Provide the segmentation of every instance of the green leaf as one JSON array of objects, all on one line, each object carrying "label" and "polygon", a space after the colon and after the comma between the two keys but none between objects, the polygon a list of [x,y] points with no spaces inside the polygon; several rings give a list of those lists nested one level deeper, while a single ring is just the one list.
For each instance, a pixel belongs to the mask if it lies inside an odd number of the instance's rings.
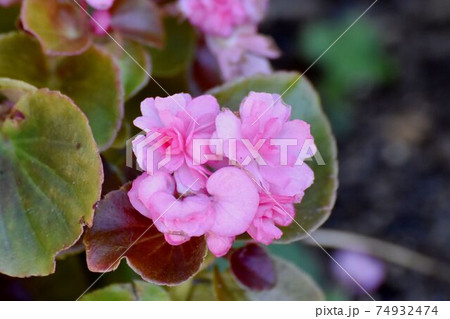
[{"label": "green leaf", "polygon": [[221,105],[237,111],[243,98],[248,95],[250,91],[274,93],[282,94],[286,91],[282,98],[285,103],[292,106],[292,118],[302,119],[310,124],[315,143],[326,165],[318,165],[317,160],[306,162],[314,170],[315,178],[313,186],[307,189],[301,204],[297,205],[295,221],[289,227],[282,227],[283,235],[279,242],[286,243],[301,239],[324,223],[329,216],[334,205],[338,183],[337,178],[338,173],[336,144],[328,121],[322,110],[319,98],[309,81],[305,78],[295,82],[301,75],[293,72],[278,72],[268,76],[258,76],[247,78],[213,89],[210,93],[216,97]]},{"label": "green leaf", "polygon": [[194,278],[192,285],[186,300],[191,301],[217,301],[215,297],[212,280],[212,276],[211,272],[205,273],[207,272],[203,272]]},{"label": "green leaf", "polygon": [[176,285],[186,281],[198,272],[205,258],[206,252],[206,242],[204,237],[195,237],[182,245],[174,246],[167,243],[163,234],[158,231],[151,220],[138,213],[131,204],[128,198],[127,189],[123,188],[109,193],[98,205],[95,216],[93,227],[87,230],[84,241],[86,247],[87,261],[89,269],[94,272],[108,272],[116,269],[120,263],[121,259],[125,258],[129,266],[145,280],[160,285]]},{"label": "green leaf", "polygon": [[123,114],[123,90],[120,79],[120,70],[111,55],[94,46],[90,48],[81,55],[65,57],[46,57],[42,51],[37,41],[26,34],[17,32],[0,36],[0,76],[24,81],[40,88],[48,88],[59,91],[73,99],[88,118],[96,141],[101,150],[107,149],[113,141],[120,127]]},{"label": "green leaf", "polygon": [[[24,277],[51,274],[55,269],[54,259],[57,253],[73,245],[82,233],[84,225],[92,222],[93,206],[99,199],[103,177],[101,161],[87,119],[71,100],[57,92],[42,89],[23,94],[11,109],[9,114],[0,126],[0,272],[11,276]],[[11,85],[12,81],[1,79],[0,88]],[[17,82],[18,89],[28,85]]]},{"label": "green leaf", "polygon": [[[353,28],[339,41],[339,45],[334,46],[329,54],[323,56],[318,63],[323,69],[323,78],[327,85],[325,88],[328,94],[338,97],[351,92],[359,87],[381,83],[390,79],[394,74],[395,69],[391,60],[385,51],[380,40],[380,35],[375,25],[368,20],[364,19],[358,23],[358,28]],[[314,23],[303,29],[299,37],[299,51],[313,62],[354,20],[357,13],[353,12],[349,12],[338,20],[334,21],[321,21]]]},{"label": "green leaf", "polygon": [[164,30],[162,20],[162,14],[157,4],[152,1],[144,0],[115,0],[113,7],[110,9],[111,17],[111,28],[118,32],[124,37],[137,41],[145,45],[157,47],[162,47],[164,42]]},{"label": "green leaf", "polygon": [[192,287],[188,301],[216,301],[213,288],[211,284],[206,282],[201,282]]},{"label": "green leaf", "polygon": [[19,15],[20,9],[20,5],[15,4],[7,7],[4,7],[0,6],[0,33],[12,31],[16,29],[16,26],[18,22]]},{"label": "green leaf", "polygon": [[24,94],[36,92],[37,88],[26,83],[21,81],[13,80],[6,78],[0,78],[0,94],[4,97],[11,102],[16,103]]},{"label": "green leaf", "polygon": [[21,21],[24,29],[34,35],[40,42],[45,52],[51,55],[70,55],[79,54],[83,52],[90,46],[91,42],[89,18],[73,0],[24,0],[22,4],[21,15]]},{"label": "green leaf", "polygon": [[183,22],[175,18],[166,18],[164,24],[167,35],[166,36],[166,43],[163,49],[149,48],[153,63],[153,75],[156,77],[170,77],[176,75],[185,69],[191,62],[194,56],[196,41],[196,36],[195,31],[190,24],[186,21]]},{"label": "green leaf", "polygon": [[133,281],[132,283],[118,284],[114,284],[87,294],[80,299],[82,301],[169,301],[170,298],[167,292],[162,288],[158,286],[141,281]]},{"label": "green leaf", "polygon": [[151,74],[151,59],[149,54],[143,46],[133,41],[125,41],[123,45],[122,44],[123,49],[113,42],[109,43],[107,47],[108,51],[112,53],[117,60],[121,71],[121,77],[125,92],[125,100],[127,100],[133,96],[149,83],[150,78],[149,74]]},{"label": "green leaf", "polygon": [[249,300],[245,292],[245,289],[238,284],[236,280],[229,271],[223,272],[225,273],[220,273],[218,267],[215,267],[213,271],[213,290],[215,294],[217,300],[222,301],[240,301]]},{"label": "green leaf", "polygon": [[320,301],[324,300],[324,296],[321,290],[313,280],[305,273],[287,261],[273,257],[277,276],[277,283],[272,289],[259,291],[249,289],[239,284],[229,271],[221,273],[216,269],[214,273],[214,290],[218,300],[244,300],[267,301]]}]

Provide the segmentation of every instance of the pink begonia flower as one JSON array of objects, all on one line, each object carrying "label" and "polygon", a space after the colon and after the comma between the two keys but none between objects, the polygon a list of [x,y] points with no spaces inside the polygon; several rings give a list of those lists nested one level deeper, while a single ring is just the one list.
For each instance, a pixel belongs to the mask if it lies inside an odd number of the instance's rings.
[{"label": "pink begonia flower", "polygon": [[272,72],[272,68],[268,59],[279,58],[280,52],[271,38],[257,33],[256,26],[250,25],[239,27],[229,38],[224,38],[208,36],[206,39],[208,47],[216,57],[224,80],[231,80],[243,76],[251,76],[259,73],[268,74]]},{"label": "pink begonia flower", "polygon": [[[243,100],[240,106],[240,118],[229,110],[224,110],[216,117],[216,131],[212,137],[224,140],[224,155],[248,171],[256,183],[260,185],[261,200],[260,207],[249,231],[250,235],[256,240],[267,244],[281,237],[281,231],[274,225],[289,226],[295,214],[292,204],[301,202],[306,189],[311,186],[314,180],[314,172],[302,161],[314,155],[316,149],[309,124],[300,120],[290,120],[291,107],[284,104],[279,95],[273,94],[251,92],[248,97]],[[235,148],[229,146],[232,142],[236,144]],[[281,212],[288,218],[280,217]],[[282,152],[285,147],[287,152]]]},{"label": "pink begonia flower", "polygon": [[169,173],[157,172],[152,176],[144,173],[134,181],[131,189],[128,194],[132,205],[143,215],[153,220],[154,224],[160,232],[164,233],[166,241],[172,245],[178,245],[187,241],[192,237],[206,235],[208,247],[212,253],[219,257],[225,255],[231,247],[235,237],[245,232],[249,227],[255,216],[259,202],[259,197],[256,187],[249,177],[240,169],[232,167],[227,167],[214,172],[207,181],[206,192],[193,194],[180,198],[176,198],[175,181]]},{"label": "pink begonia flower", "polygon": [[114,0],[86,0],[87,3],[92,7],[98,10],[109,10],[112,6],[114,2]]},{"label": "pink begonia flower", "polygon": [[96,10],[92,15],[91,25],[93,30],[95,34],[100,35],[104,35],[109,31],[111,24],[110,26],[111,20],[111,15],[109,11],[105,10]]},{"label": "pink begonia flower", "polygon": [[[135,119],[134,124],[146,132],[146,136],[140,135],[133,142],[133,149],[140,167],[150,174],[160,170],[170,173],[174,173],[178,192],[182,193],[190,187],[193,192],[198,191],[206,186],[208,170],[202,166],[203,162],[196,163],[193,158],[193,144],[195,139],[208,139],[214,131],[214,122],[220,108],[214,96],[206,95],[192,99],[189,94],[177,94],[166,98],[148,98],[142,102],[141,109],[143,116]],[[196,179],[199,180],[191,186]],[[160,168],[160,163],[165,163]]]},{"label": "pink begonia flower", "polygon": [[179,6],[181,11],[189,20],[192,24],[200,29],[206,34],[222,37],[229,37],[234,31],[236,27],[246,24],[256,24],[261,20],[266,10],[268,2],[267,0],[179,0]]}]

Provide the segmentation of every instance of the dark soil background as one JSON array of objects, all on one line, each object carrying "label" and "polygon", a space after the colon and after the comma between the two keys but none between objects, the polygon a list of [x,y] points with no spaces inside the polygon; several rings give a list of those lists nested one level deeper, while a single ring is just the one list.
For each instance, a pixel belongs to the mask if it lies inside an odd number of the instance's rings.
[{"label": "dark soil background", "polygon": [[[351,106],[351,119],[344,129],[334,123],[338,144],[340,167],[340,185],[336,207],[324,227],[344,230],[367,235],[395,243],[415,250],[444,262],[450,263],[450,60],[450,2],[439,0],[381,0],[360,20],[370,21],[378,31],[383,48],[394,62],[397,70],[395,80],[353,91],[347,98]],[[275,64],[277,68],[305,70],[313,60],[304,57],[298,50],[299,33],[313,21],[337,19],[347,12],[353,12],[354,20],[374,1],[326,0],[272,0],[272,8],[269,20],[263,27],[263,32],[273,35],[285,54]],[[388,266],[385,283],[374,296],[380,300],[450,300],[450,284],[400,267]],[[325,72],[332,72],[319,63],[306,74],[315,83],[320,82]],[[345,45],[348,38],[345,34],[335,46]],[[326,263],[329,259],[319,251],[318,256]],[[326,55],[334,55],[333,47]],[[368,300],[364,295],[356,298]],[[325,104],[325,110],[330,111],[330,107]],[[353,28],[358,29],[359,22]]]}]

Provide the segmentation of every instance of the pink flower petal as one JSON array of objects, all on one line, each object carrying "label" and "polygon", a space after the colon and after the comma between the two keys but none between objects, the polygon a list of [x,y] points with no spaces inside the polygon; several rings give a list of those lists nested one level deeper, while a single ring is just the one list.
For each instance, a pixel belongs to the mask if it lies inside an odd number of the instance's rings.
[{"label": "pink flower petal", "polygon": [[141,111],[144,116],[138,118],[133,121],[134,125],[141,129],[145,131],[154,129],[155,128],[162,127],[162,123],[159,116],[158,112],[155,106],[155,98],[146,98],[141,104]]},{"label": "pink flower petal", "polygon": [[[314,155],[317,149],[314,144],[314,139],[311,133],[309,124],[298,119],[291,121],[284,124],[281,132],[277,135],[276,139],[292,140],[296,141],[297,145],[293,145],[288,147],[288,152],[287,157],[288,161],[288,165],[294,165],[298,160],[302,161]],[[306,156],[300,156],[304,147],[309,148],[304,150],[309,152],[304,152]]]},{"label": "pink flower petal", "polygon": [[210,228],[214,220],[211,208],[210,200],[207,195],[201,194],[186,197],[186,198],[177,199],[174,195],[163,192],[158,192],[153,195],[149,204],[153,221],[160,232],[172,234],[186,237],[200,236],[206,233]]},{"label": "pink flower petal", "polygon": [[177,188],[177,192],[181,194],[187,192],[194,193],[199,191],[204,188],[205,188],[207,179],[205,175],[194,169],[185,164],[181,165],[174,173],[174,177],[176,181]]},{"label": "pink flower petal", "polygon": [[132,186],[128,194],[129,199],[132,205],[138,212],[147,217],[150,218],[151,214],[147,208],[141,200],[139,196],[139,192],[142,181],[143,181],[148,178],[152,177],[146,173],[144,173],[141,175],[133,181]]},{"label": "pink flower petal", "polygon": [[217,116],[216,121],[216,130],[218,138],[225,139],[241,139],[241,123],[239,118],[229,109],[226,109]]},{"label": "pink flower petal", "polygon": [[164,234],[165,239],[170,245],[177,246],[182,244],[190,240],[190,237],[181,235],[167,234],[168,233]]},{"label": "pink flower petal", "polygon": [[234,240],[234,237],[226,237],[218,236],[212,233],[207,233],[206,235],[206,239],[209,250],[217,257],[221,257],[227,254],[227,253],[230,249]]},{"label": "pink flower petal", "polygon": [[193,99],[187,106],[186,109],[187,113],[197,121],[197,123],[193,123],[201,128],[213,125],[216,117],[219,114],[220,108],[216,98],[210,95],[204,95]]},{"label": "pink flower petal", "polygon": [[183,13],[190,21],[194,25],[206,33],[226,37],[232,34],[235,27],[244,23],[248,20],[248,16],[243,5],[240,0],[180,0],[179,3],[180,8]]},{"label": "pink flower petal", "polygon": [[260,166],[260,172],[262,177],[269,185],[269,191],[274,194],[285,196],[290,196],[295,197],[298,203],[302,198],[306,189],[312,185],[314,180],[314,173],[310,167],[306,164],[299,165],[291,167],[287,166],[269,167],[271,166]]},{"label": "pink flower petal", "polygon": [[261,73],[267,74],[272,72],[272,68],[268,60],[276,58],[280,56],[280,52],[272,38],[258,34],[256,25],[243,25],[236,29],[229,37],[225,38],[210,35],[206,37],[206,42],[209,49],[216,57],[224,80],[230,80],[244,76],[250,76]]},{"label": "pink flower petal", "polygon": [[261,217],[263,218],[258,218],[252,223],[247,232],[255,241],[268,245],[272,243],[274,239],[275,240],[280,239],[282,235],[282,231],[276,227],[273,221],[269,218]]},{"label": "pink flower petal", "polygon": [[284,104],[280,96],[276,94],[263,93],[251,92],[243,101],[240,106],[240,111],[242,122],[244,126],[253,126],[260,127],[260,132],[263,132],[266,125],[270,119],[276,119],[280,121],[280,123],[285,123],[289,120],[291,113],[291,107]]},{"label": "pink flower petal", "polygon": [[239,235],[246,231],[255,216],[259,201],[259,196],[255,184],[242,170],[232,167],[227,167],[219,170],[212,174],[207,183],[207,191],[213,198],[213,207],[215,214],[215,221],[210,231],[218,236],[231,237]]},{"label": "pink flower petal", "polygon": [[160,112],[167,111],[173,115],[175,115],[179,112],[186,108],[187,104],[192,100],[191,96],[188,94],[181,93],[166,97],[156,97],[155,100],[155,106],[159,113]]},{"label": "pink flower petal", "polygon": [[129,198],[131,203],[135,209],[139,211],[143,215],[149,218],[153,218],[154,216],[150,208],[149,202],[152,195],[157,192],[162,192],[173,193],[175,188],[175,184],[172,178],[169,174],[165,173],[157,173],[153,176],[144,173],[133,181],[132,187],[128,193]]},{"label": "pink flower petal", "polygon": [[114,0],[86,0],[87,3],[92,7],[98,10],[109,10],[112,6],[114,2]]}]

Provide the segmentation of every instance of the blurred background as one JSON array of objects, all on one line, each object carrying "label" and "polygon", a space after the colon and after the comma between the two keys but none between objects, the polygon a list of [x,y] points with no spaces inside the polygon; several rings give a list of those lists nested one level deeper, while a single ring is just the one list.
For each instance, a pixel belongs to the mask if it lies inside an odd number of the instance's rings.
[{"label": "blurred background", "polygon": [[[365,235],[405,247],[448,264],[450,257],[450,1],[434,0],[379,0],[323,57],[306,74],[317,87],[334,130],[338,144],[340,173],[340,184],[336,206],[330,218],[323,227],[347,232],[340,233],[322,231],[312,235],[320,242],[334,246],[333,241],[339,234],[339,245],[384,252],[384,258],[407,262],[407,268],[353,254],[332,250],[334,257],[379,300],[450,300],[449,268],[431,267],[429,276],[410,269],[423,261],[418,256],[400,255],[384,246],[353,236],[349,232]],[[263,32],[273,36],[285,55],[274,63],[277,69],[306,70],[374,1],[332,0],[271,0],[270,16],[262,27]],[[346,300],[351,299],[368,300],[367,296],[347,278],[320,249],[301,244],[293,250],[278,246],[274,250],[297,262],[314,276],[328,292],[328,299]]]},{"label": "blurred background", "polygon": [[[450,300],[450,183],[450,1],[436,0],[380,0],[305,74],[317,87],[334,130],[339,149],[340,185],[336,206],[329,220],[313,236],[376,300]],[[272,35],[284,54],[274,62],[275,69],[304,71],[372,4],[374,0],[272,0],[269,16],[261,27],[262,33]],[[75,299],[99,275],[87,273],[83,254],[60,261],[57,273],[49,277],[21,280],[0,276],[0,300],[21,299]],[[325,291],[329,300],[369,300],[368,296],[316,245],[307,241],[289,245],[272,245],[269,250],[294,262],[311,275]],[[134,276],[126,267],[120,267],[118,271],[104,276],[99,286]],[[7,17],[16,15],[1,14],[0,25],[9,23]]]}]

